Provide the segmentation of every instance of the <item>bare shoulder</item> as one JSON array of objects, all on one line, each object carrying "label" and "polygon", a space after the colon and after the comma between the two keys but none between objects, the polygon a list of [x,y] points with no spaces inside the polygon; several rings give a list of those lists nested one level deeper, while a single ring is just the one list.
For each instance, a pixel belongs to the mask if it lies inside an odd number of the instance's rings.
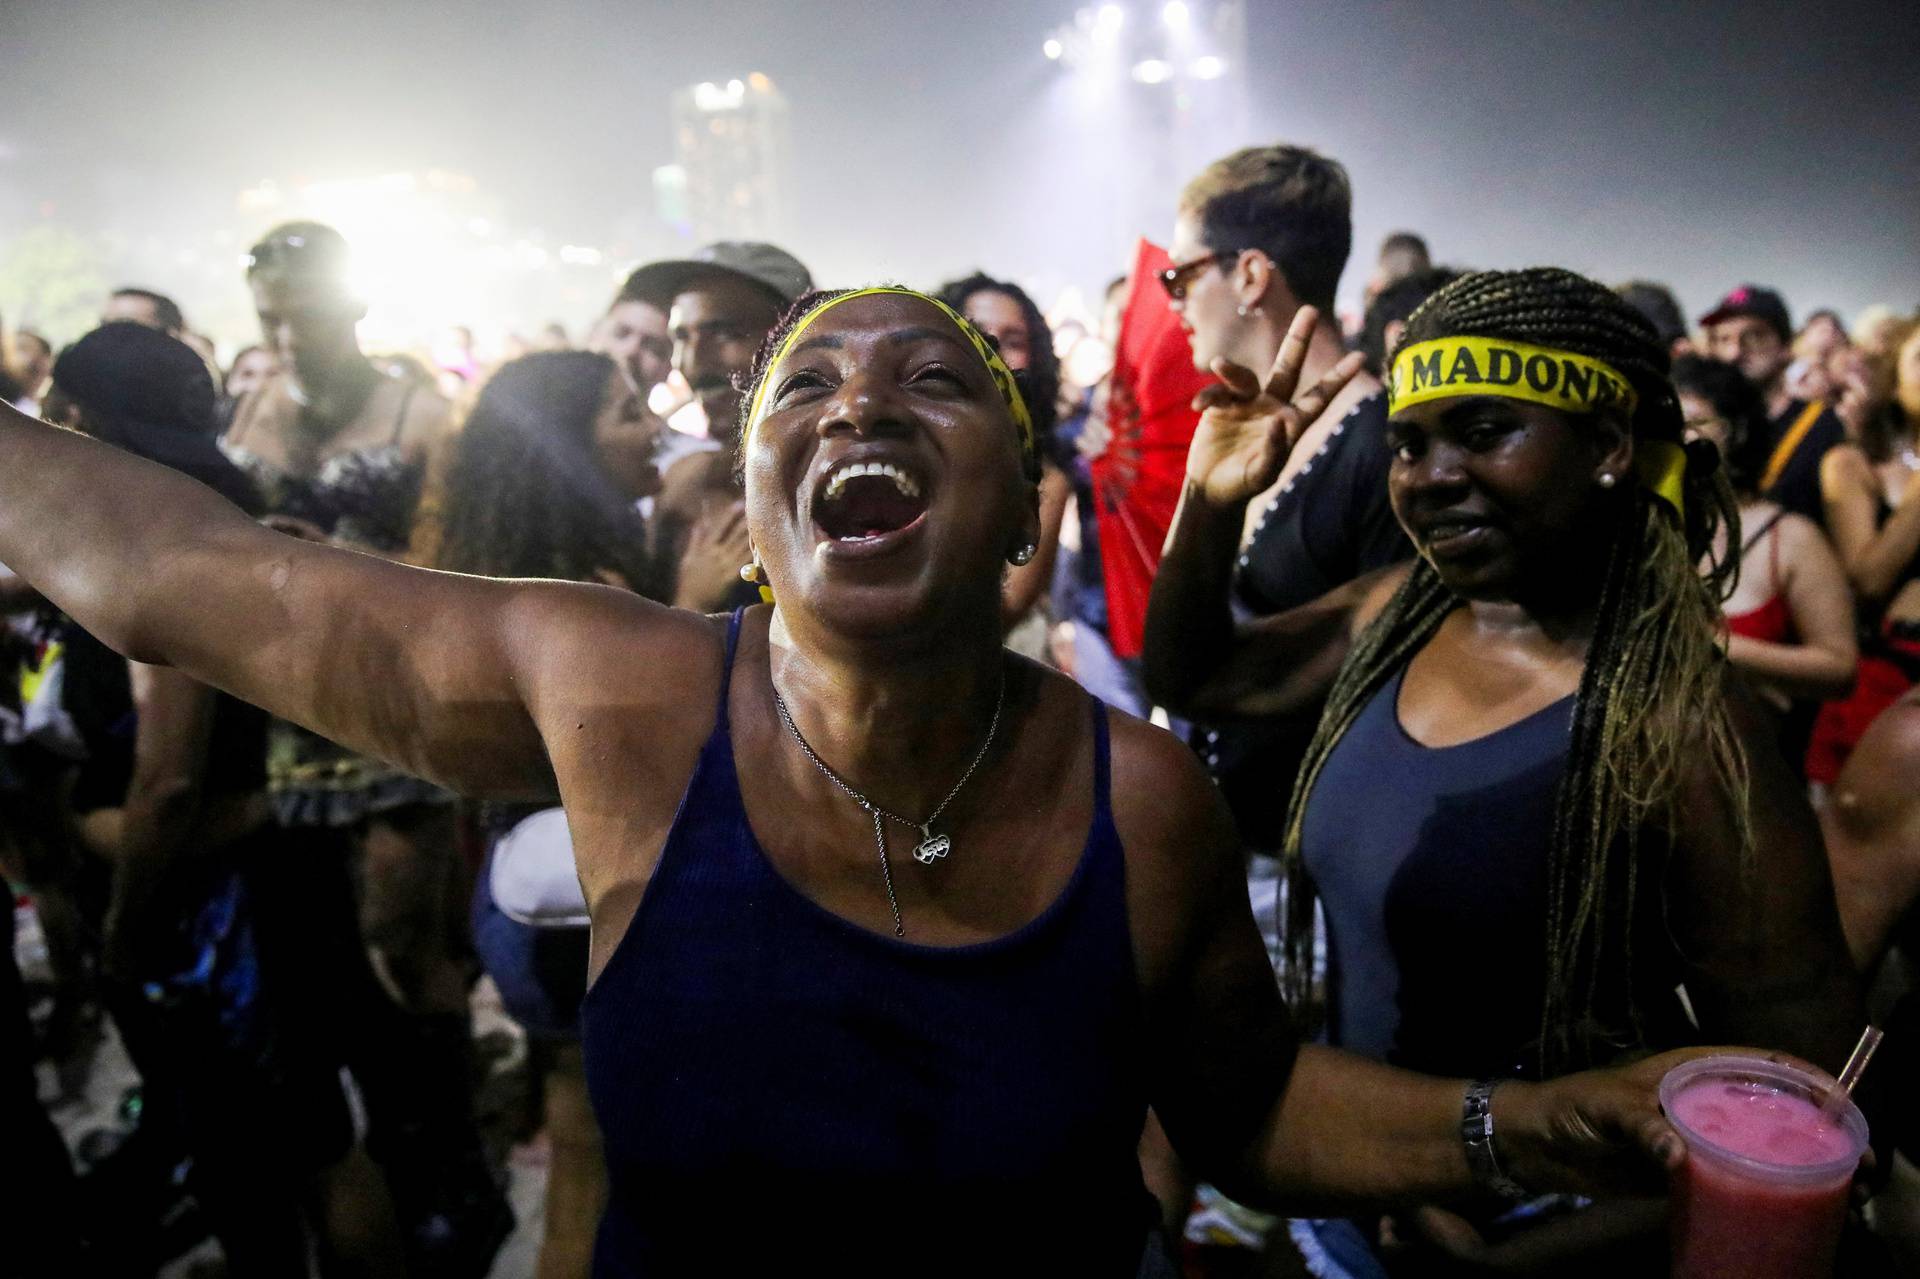
[{"label": "bare shoulder", "polygon": [[1338,589],[1352,592],[1356,598],[1352,632],[1356,636],[1380,616],[1394,596],[1411,576],[1416,562],[1411,560],[1373,571]]},{"label": "bare shoulder", "polygon": [[1776,535],[1780,537],[1787,548],[1797,548],[1811,541],[1825,541],[1825,534],[1813,520],[1796,512],[1782,511],[1777,518],[1775,526]]},{"label": "bare shoulder", "polygon": [[513,659],[514,668],[534,683],[526,692],[536,717],[568,707],[649,707],[663,709],[683,699],[700,702],[702,715],[710,708],[711,697],[702,695],[717,687],[723,657],[726,619],[668,608],[627,591],[600,585],[551,581],[524,581],[508,584],[511,595],[501,614],[502,639]]},{"label": "bare shoulder", "polygon": [[1871,490],[1876,485],[1871,462],[1864,451],[1857,444],[1846,442],[1830,448],[1821,460],[1820,473],[1823,487],[1831,497],[1835,487],[1850,488],[1863,485]]},{"label": "bare shoulder", "polygon": [[1227,908],[1245,909],[1244,869],[1238,836],[1222,799],[1191,749],[1168,732],[1124,713],[1111,712],[1113,818],[1126,852],[1128,912],[1144,979],[1151,984],[1189,951],[1197,928]]},{"label": "bare shoulder", "polygon": [[1920,773],[1920,689],[1909,692],[1880,715],[1861,738],[1834,786],[1829,818],[1839,830],[1857,838],[1871,838],[1875,833],[1908,822],[1917,816],[1913,778]]}]

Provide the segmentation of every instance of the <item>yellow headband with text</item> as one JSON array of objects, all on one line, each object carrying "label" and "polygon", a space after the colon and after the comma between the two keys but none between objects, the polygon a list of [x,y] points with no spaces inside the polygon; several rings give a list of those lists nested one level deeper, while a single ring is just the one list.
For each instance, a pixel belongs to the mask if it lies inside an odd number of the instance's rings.
[{"label": "yellow headband with text", "polygon": [[[1388,386],[1390,411],[1448,397],[1495,396],[1518,399],[1577,414],[1587,414],[1614,406],[1631,419],[1638,397],[1624,375],[1603,361],[1571,352],[1499,339],[1456,335],[1405,346],[1395,354]],[[1636,470],[1643,485],[1680,515],[1682,511],[1687,453],[1675,442],[1643,439],[1635,441]]]},{"label": "yellow headband with text", "polygon": [[946,316],[967,339],[984,364],[1019,430],[1022,446],[1029,460],[1036,456],[1037,444],[1033,419],[1011,370],[985,336],[961,314],[938,299],[911,289],[886,286],[857,289],[831,299],[812,310],[793,326],[767,364],[750,406],[746,429],[747,441],[764,415],[774,370],[812,323],[839,304],[870,296],[889,295],[911,297],[930,303]]},{"label": "yellow headband with text", "polygon": [[1486,337],[1459,336],[1428,340],[1404,347],[1395,354],[1389,385],[1390,411],[1445,397],[1488,395],[1519,399],[1582,415],[1615,406],[1631,417],[1638,397],[1625,377],[1605,362],[1570,352]]}]

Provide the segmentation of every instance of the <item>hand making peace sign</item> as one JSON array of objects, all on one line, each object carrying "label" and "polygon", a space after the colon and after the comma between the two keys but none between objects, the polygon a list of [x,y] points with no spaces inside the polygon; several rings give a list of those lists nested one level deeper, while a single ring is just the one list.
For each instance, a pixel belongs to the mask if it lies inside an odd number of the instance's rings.
[{"label": "hand making peace sign", "polygon": [[1296,312],[1265,383],[1253,371],[1221,358],[1211,366],[1221,382],[1202,390],[1192,403],[1203,413],[1189,450],[1186,474],[1210,502],[1221,505],[1247,501],[1273,484],[1298,440],[1363,364],[1361,353],[1349,353],[1296,400],[1293,396],[1319,313],[1309,305]]}]

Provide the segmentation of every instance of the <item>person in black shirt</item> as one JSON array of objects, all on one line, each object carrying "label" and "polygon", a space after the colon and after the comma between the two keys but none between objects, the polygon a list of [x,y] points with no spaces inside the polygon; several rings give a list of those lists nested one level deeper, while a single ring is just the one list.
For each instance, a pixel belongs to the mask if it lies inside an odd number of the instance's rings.
[{"label": "person in black shirt", "polygon": [[[1260,370],[1271,366],[1293,316],[1309,304],[1327,318],[1351,247],[1351,188],[1346,172],[1336,161],[1299,146],[1278,145],[1241,150],[1210,165],[1183,191],[1170,252],[1174,265],[1164,282],[1192,343],[1195,366],[1211,370],[1222,359]],[[1363,573],[1407,558],[1411,551],[1388,505],[1384,400],[1377,377],[1363,371],[1349,382],[1302,441],[1275,484],[1251,503],[1235,572],[1235,606],[1255,617],[1307,603]],[[1305,734],[1261,726],[1196,725],[1194,744],[1228,800],[1243,838],[1256,850],[1278,847],[1287,792],[1306,743]],[[1312,331],[1302,379],[1320,378],[1346,351],[1333,320],[1323,317]]]},{"label": "person in black shirt", "polygon": [[1761,497],[1825,526],[1820,480],[1821,463],[1827,451],[1847,439],[1843,424],[1824,401],[1796,401],[1786,387],[1786,373],[1792,361],[1792,328],[1786,303],[1776,291],[1753,285],[1742,285],[1726,295],[1716,307],[1701,318],[1712,357],[1736,365],[1765,397],[1770,424],[1767,440],[1767,458],[1759,481]]}]

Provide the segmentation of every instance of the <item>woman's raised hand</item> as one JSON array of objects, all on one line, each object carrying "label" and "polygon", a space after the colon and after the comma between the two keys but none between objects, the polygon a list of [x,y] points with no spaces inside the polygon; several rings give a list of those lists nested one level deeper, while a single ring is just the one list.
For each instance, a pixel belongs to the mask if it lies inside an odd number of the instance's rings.
[{"label": "woman's raised hand", "polygon": [[1211,366],[1221,381],[1199,392],[1193,405],[1203,413],[1190,447],[1187,464],[1188,482],[1199,486],[1208,501],[1222,506],[1246,501],[1273,485],[1298,440],[1363,364],[1360,353],[1346,354],[1325,376],[1295,399],[1294,394],[1319,314],[1314,307],[1302,307],[1295,315],[1264,383],[1253,371],[1221,358]]}]

